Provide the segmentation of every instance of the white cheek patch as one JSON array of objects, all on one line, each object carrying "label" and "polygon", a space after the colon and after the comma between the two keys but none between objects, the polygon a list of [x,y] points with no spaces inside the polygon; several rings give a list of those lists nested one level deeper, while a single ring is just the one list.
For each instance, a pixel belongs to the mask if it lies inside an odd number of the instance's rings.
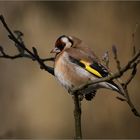
[{"label": "white cheek patch", "polygon": [[63,36],[62,40],[64,43],[68,43],[69,42],[68,38],[64,37]]},{"label": "white cheek patch", "polygon": [[66,45],[65,46],[66,48],[70,48],[72,44],[71,43],[68,39],[67,37],[64,37],[61,39],[63,43],[64,42]]}]

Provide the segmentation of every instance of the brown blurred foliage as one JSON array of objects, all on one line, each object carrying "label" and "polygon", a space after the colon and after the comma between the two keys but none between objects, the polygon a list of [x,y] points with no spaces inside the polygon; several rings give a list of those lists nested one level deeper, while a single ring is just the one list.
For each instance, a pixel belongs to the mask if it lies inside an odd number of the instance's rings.
[{"label": "brown blurred foliage", "polygon": [[[41,57],[50,57],[49,53],[57,37],[63,34],[77,36],[87,43],[100,57],[107,49],[110,53],[110,58],[112,56],[111,51],[111,47],[114,43],[118,48],[119,56],[123,66],[132,55],[132,50],[131,46],[132,38],[131,36],[137,22],[140,21],[140,2],[83,2],[78,1],[74,2],[0,2],[0,14],[3,14],[12,30],[20,30],[25,34],[24,39],[28,48],[35,46],[38,50]],[[38,65],[35,63],[26,59],[10,60],[0,59],[0,138],[73,138],[74,134],[73,102],[70,95],[56,82],[55,78],[44,71],[40,70]],[[82,120],[83,138],[140,138],[140,119],[133,115],[126,103],[123,103],[115,99],[117,93],[103,89],[98,91],[97,95],[92,102],[83,101],[82,108]],[[138,71],[137,75],[133,81],[129,88],[132,100],[138,110],[140,111],[140,96],[139,92],[140,80],[140,72]],[[8,53],[15,54],[15,50],[12,43],[8,40],[7,35],[2,26],[0,26],[0,45],[4,46],[4,47]],[[140,46],[140,29],[138,29],[136,33],[135,42],[137,48]],[[113,72],[117,68],[112,57],[111,59],[110,66]]]}]

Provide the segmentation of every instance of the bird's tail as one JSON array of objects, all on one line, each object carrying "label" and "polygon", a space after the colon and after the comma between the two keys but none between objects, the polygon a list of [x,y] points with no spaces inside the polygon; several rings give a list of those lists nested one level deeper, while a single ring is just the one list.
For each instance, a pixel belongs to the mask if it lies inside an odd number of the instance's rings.
[{"label": "bird's tail", "polygon": [[110,89],[111,89],[119,93],[124,96],[124,91],[122,87],[119,83],[117,85],[115,82],[111,81],[107,82],[106,81],[107,88]]}]

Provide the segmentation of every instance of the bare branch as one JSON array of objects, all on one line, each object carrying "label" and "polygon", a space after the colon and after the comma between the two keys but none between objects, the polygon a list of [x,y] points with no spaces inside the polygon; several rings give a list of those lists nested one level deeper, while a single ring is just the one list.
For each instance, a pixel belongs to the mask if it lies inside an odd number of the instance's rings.
[{"label": "bare branch", "polygon": [[128,91],[126,87],[125,86],[124,84],[124,88],[126,99],[128,100],[126,100],[131,109],[131,110],[134,114],[135,116],[140,117],[140,113],[137,111],[132,102],[130,99]]},{"label": "bare branch", "polygon": [[106,67],[109,68],[109,54],[107,50],[102,57],[102,61],[104,62]]},{"label": "bare branch", "polygon": [[16,36],[15,36],[6,23],[4,18],[1,14],[0,16],[0,20],[2,24],[6,30],[9,34],[8,36],[15,44],[15,45],[17,48],[19,52],[20,53],[14,56],[7,55],[2,48],[2,46],[0,50],[0,51],[2,55],[0,57],[3,58],[14,59],[22,57],[24,57],[32,59],[33,61],[37,61],[39,64],[41,69],[43,69],[47,71],[51,74],[54,75],[54,70],[53,68],[49,66],[44,63],[46,61],[51,61],[55,60],[52,58],[42,59],[36,54],[38,54],[36,49],[34,48],[32,53],[29,49],[28,50],[24,44],[23,40],[22,39],[23,33],[22,33],[19,31],[14,31],[16,32]]},{"label": "bare branch", "polygon": [[114,55],[114,59],[116,62],[118,71],[120,72],[121,69],[120,62],[118,58],[117,49],[115,45],[112,46],[112,51]]},{"label": "bare branch", "polygon": [[134,30],[132,34],[132,50],[133,48],[132,53],[133,51],[132,55],[135,55],[136,51],[135,40],[135,35],[139,25],[139,23],[136,23]]},{"label": "bare branch", "polygon": [[117,96],[116,98],[121,101],[128,101],[125,99]]},{"label": "bare branch", "polygon": [[[118,53],[117,49],[115,45],[112,46],[112,51],[114,55],[114,59],[116,63],[118,71],[117,72],[112,74],[107,77],[97,79],[93,81],[89,81],[80,86],[75,88],[71,91],[70,91],[74,97],[74,102],[75,108],[74,112],[75,124],[75,131],[76,135],[75,138],[77,139],[82,138],[81,123],[81,103],[79,100],[79,96],[80,92],[91,85],[96,84],[100,82],[106,82],[108,81],[117,79],[123,76],[123,74],[129,70],[131,70],[132,71],[126,82],[122,83],[120,83],[122,87],[122,97],[116,97],[118,100],[127,102],[130,107],[132,112],[137,116],[140,117],[140,115],[138,111],[135,108],[133,104],[130,99],[127,87],[135,76],[137,71],[137,67],[140,62],[140,50],[136,51],[135,43],[135,35],[138,25],[136,25],[135,30],[132,35],[133,51],[133,56],[128,62],[125,66],[121,67],[120,62],[120,61],[118,58]],[[36,48],[34,47],[32,47],[32,51],[29,50],[25,45],[23,39],[23,33],[20,31],[16,31],[12,32],[6,23],[4,18],[1,14],[0,16],[0,20],[3,26],[8,33],[8,37],[12,40],[18,52],[18,54],[12,56],[7,54],[1,45],[0,48],[0,58],[14,59],[21,58],[27,58],[34,61],[38,61],[37,62],[40,66],[40,68],[45,70],[51,74],[54,75],[54,68],[49,66],[45,64],[45,62],[50,61],[54,61],[55,59],[54,57],[50,58],[41,58]],[[109,64],[109,57],[108,52],[105,52],[104,57],[103,55],[103,60],[106,66],[107,68]]]},{"label": "bare branch", "polygon": [[137,64],[134,64],[134,66],[132,72],[130,76],[125,83],[126,86],[130,83],[136,74],[137,70]]},{"label": "bare branch", "polygon": [[81,109],[81,102],[79,101],[78,94],[74,94],[73,96],[74,104],[74,112],[75,126],[75,139],[81,139],[82,137],[81,122],[81,112],[82,114]]}]

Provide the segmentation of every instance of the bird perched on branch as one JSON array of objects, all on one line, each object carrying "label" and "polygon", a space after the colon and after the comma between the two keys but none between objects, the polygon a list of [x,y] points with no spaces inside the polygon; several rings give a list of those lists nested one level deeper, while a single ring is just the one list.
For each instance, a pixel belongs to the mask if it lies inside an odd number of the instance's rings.
[{"label": "bird perched on branch", "polygon": [[[63,86],[69,91],[89,81],[89,80],[92,81],[98,78],[109,76],[110,74],[109,70],[102,64],[91,48],[88,47],[84,42],[77,38],[72,36],[68,36],[62,35],[56,40],[55,47],[52,49],[51,53],[56,53],[54,67],[54,72],[56,77],[61,84]],[[113,90],[119,92],[121,95],[122,93],[120,89],[120,88],[117,84],[112,81],[107,81],[109,82],[102,82],[92,85],[88,87],[83,91],[81,93],[87,100],[91,100],[95,95],[97,89],[101,88],[105,88]]]}]

